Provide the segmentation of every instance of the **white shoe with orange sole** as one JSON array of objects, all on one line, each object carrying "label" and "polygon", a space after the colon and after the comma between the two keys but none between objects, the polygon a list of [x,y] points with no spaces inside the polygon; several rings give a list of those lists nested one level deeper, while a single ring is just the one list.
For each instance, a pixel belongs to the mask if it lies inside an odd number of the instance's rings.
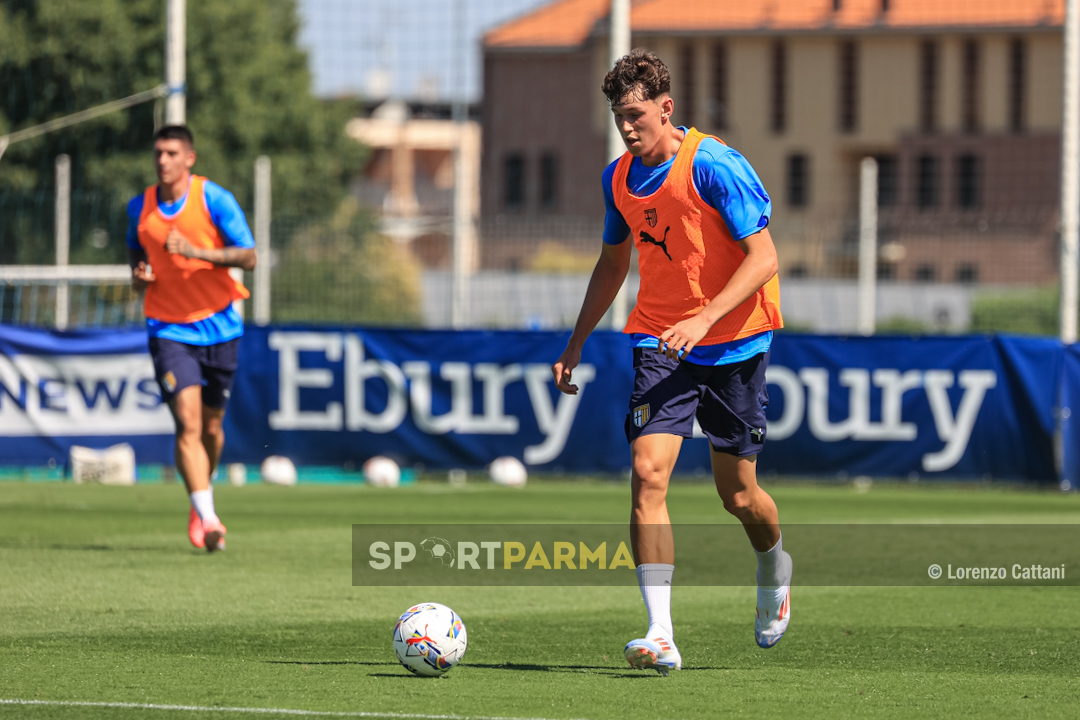
[{"label": "white shoe with orange sole", "polygon": [[681,656],[674,642],[659,636],[649,639],[643,638],[630,641],[624,649],[624,654],[631,667],[638,669],[655,669],[660,675],[667,676],[671,670],[680,670],[682,662]]}]

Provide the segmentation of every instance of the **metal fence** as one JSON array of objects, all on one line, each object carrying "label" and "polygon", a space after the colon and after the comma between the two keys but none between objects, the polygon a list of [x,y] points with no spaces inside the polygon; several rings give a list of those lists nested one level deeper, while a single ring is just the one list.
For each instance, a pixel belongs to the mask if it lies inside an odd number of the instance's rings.
[{"label": "metal fence", "polygon": [[[1055,210],[1038,207],[1006,216],[981,215],[935,217],[917,213],[880,213],[875,317],[877,331],[928,334],[1002,331],[1054,335],[1058,320],[1058,246]],[[259,260],[270,265],[270,317],[274,322],[450,327],[454,279],[449,215],[428,217],[423,234],[403,240],[387,234],[379,213],[356,202],[332,218],[275,218],[271,225],[271,252]],[[486,221],[478,226],[478,268],[467,278],[467,326],[482,328],[571,328],[601,246],[602,224],[595,218],[564,221]],[[772,227],[781,261],[782,306],[787,327],[803,332],[850,333],[858,331],[858,216],[789,222],[778,213]],[[115,267],[125,262],[126,198],[105,199],[90,195],[73,199],[71,257],[85,276],[68,282],[69,327],[141,323],[141,305]],[[18,203],[0,193],[0,202],[17,218],[5,228],[19,239],[1,238],[21,261],[0,268],[0,322],[53,327],[61,276],[26,272],[26,265],[44,266],[55,260],[52,201],[42,196]],[[250,272],[245,280],[255,293],[264,292]],[[636,268],[629,279],[631,298],[636,291]]]},{"label": "metal fence", "polygon": [[[784,4],[748,2],[745,18],[718,5],[693,28],[674,2],[629,2],[632,42],[656,49],[670,66],[677,122],[721,135],[752,162],[774,200],[770,229],[778,250],[783,312],[789,329],[826,333],[866,332],[867,315],[875,332],[930,334],[1002,331],[1050,335],[1060,332],[1062,128],[1066,1],[1004,0],[944,4],[923,0],[892,0],[864,18],[865,3],[809,2],[798,17],[787,18]],[[469,0],[448,4],[367,0],[350,4],[313,0],[299,4],[317,94],[356,93],[358,117],[342,130],[370,148],[367,164],[351,183],[349,199],[326,218],[273,215],[260,259],[269,279],[247,278],[257,297],[269,297],[269,320],[282,323],[499,328],[570,328],[601,246],[603,209],[598,178],[608,156],[605,135],[609,116],[597,91],[608,54],[609,9],[601,3]],[[55,192],[51,186],[0,194],[0,322],[53,325],[65,291],[69,326],[140,322],[138,305],[123,280],[32,279],[12,267],[57,262]],[[70,200],[70,264],[124,264],[127,200],[75,189]],[[874,160],[870,226],[862,169],[867,158]],[[561,98],[576,109],[564,120],[543,112]],[[366,28],[370,43],[353,43],[357,27]],[[254,227],[254,199],[241,198]],[[568,78],[579,70],[589,81],[574,85]],[[632,269],[627,288],[632,302],[637,280]]]}]

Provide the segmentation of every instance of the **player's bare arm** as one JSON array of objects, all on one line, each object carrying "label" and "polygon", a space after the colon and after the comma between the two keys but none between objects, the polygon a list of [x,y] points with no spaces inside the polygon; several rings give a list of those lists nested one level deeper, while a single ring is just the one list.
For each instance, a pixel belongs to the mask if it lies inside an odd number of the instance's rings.
[{"label": "player's bare arm", "polygon": [[180,255],[187,258],[202,260],[224,267],[238,267],[248,271],[256,266],[256,251],[252,248],[229,247],[217,248],[202,248],[193,246],[187,238],[177,230],[173,229],[166,238],[166,250],[171,253]]},{"label": "player's bare arm", "polygon": [[777,255],[769,230],[766,228],[740,241],[739,244],[746,256],[724,288],[698,314],[671,327],[660,336],[663,350],[669,357],[677,358],[690,352],[719,320],[743,303],[775,276],[778,269]]},{"label": "player's bare arm", "polygon": [[632,246],[631,242],[625,241],[617,245],[605,243],[591,277],[583,304],[567,347],[552,367],[555,383],[561,392],[572,395],[578,393],[578,387],[571,383],[572,370],[579,364],[584,343],[615,298],[629,269]]}]

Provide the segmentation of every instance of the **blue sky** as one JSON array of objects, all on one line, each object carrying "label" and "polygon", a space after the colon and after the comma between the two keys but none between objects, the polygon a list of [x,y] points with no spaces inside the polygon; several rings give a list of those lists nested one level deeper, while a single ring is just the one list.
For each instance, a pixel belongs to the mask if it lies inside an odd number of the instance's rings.
[{"label": "blue sky", "polygon": [[[480,39],[484,31],[551,0],[298,0],[302,24],[301,43],[308,51],[316,95],[324,97],[359,94],[370,97],[388,95],[410,99],[451,100],[462,88],[468,100],[479,100],[481,82]],[[458,7],[464,10],[464,44],[455,51],[455,11]]]}]

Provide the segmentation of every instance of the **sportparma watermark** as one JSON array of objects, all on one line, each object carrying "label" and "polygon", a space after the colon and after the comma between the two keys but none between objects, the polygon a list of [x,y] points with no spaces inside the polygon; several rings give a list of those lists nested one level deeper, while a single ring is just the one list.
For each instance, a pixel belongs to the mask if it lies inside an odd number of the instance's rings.
[{"label": "sportparma watermark", "polygon": [[[1080,545],[1074,542],[1077,525],[803,525],[783,525],[784,549],[794,557],[794,584],[809,586],[1063,585],[1080,585],[1080,552]],[[503,525],[495,524],[439,525],[433,524],[353,525],[353,584],[358,586],[637,585],[635,548],[626,524]],[[757,559],[740,524],[646,526],[635,529],[640,542],[674,540],[676,580],[680,585],[751,586],[756,583]]]}]

